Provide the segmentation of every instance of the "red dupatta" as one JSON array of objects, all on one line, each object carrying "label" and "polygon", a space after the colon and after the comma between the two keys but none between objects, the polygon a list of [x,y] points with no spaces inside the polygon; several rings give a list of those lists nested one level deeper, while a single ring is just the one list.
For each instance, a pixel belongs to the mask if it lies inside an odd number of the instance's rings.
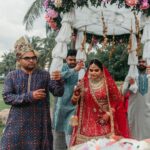
[{"label": "red dupatta", "polygon": [[[114,134],[119,135],[125,137],[129,137],[129,133],[126,116],[123,106],[122,96],[121,95],[114,81],[106,68],[104,67],[103,71],[105,83],[105,89],[100,91],[102,95],[103,95],[107,97],[110,114],[110,119],[109,124],[105,125],[107,126],[102,126],[97,123],[97,119],[99,115],[99,113],[100,105],[96,101],[92,95],[92,93],[90,88],[88,74],[88,70],[86,73],[83,80],[83,86],[81,94],[81,99],[77,109],[78,122],[78,126],[74,127],[71,140],[71,146],[82,143],[93,138],[96,139],[102,137],[108,137]],[[115,110],[113,113],[111,108]]]},{"label": "red dupatta", "polygon": [[113,113],[114,123],[115,126],[114,127],[115,129],[118,128],[119,134],[124,137],[127,138],[129,138],[129,131],[128,124],[127,120],[126,111],[124,108],[123,101],[123,99],[120,92],[119,91],[115,83],[107,69],[104,67],[103,71],[105,76],[106,83],[108,91],[109,100],[111,107],[115,109],[115,112]]}]

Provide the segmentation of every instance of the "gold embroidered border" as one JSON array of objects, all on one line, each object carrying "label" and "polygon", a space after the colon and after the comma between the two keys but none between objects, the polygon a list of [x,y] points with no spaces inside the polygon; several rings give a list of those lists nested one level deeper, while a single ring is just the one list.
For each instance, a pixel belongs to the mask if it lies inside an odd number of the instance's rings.
[{"label": "gold embroidered border", "polygon": [[[106,87],[106,91],[108,100],[109,109],[110,113],[111,127],[111,133],[114,134],[115,134],[114,124],[114,120],[113,113],[111,108],[109,96],[108,85],[107,85],[105,73],[104,74],[104,79]],[[104,73],[104,68],[103,71]]]},{"label": "gold embroidered border", "polygon": [[112,133],[107,134],[102,136],[98,136],[92,137],[94,136],[91,137],[79,134],[77,134],[76,140],[76,144],[78,144],[86,142],[92,139],[106,138],[108,138],[112,135],[114,134]]}]

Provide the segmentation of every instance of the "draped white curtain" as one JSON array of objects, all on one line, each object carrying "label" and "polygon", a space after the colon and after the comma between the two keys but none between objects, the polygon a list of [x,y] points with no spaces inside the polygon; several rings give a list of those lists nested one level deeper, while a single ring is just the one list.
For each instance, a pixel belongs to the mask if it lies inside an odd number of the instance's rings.
[{"label": "draped white curtain", "polygon": [[141,42],[144,44],[143,53],[143,58],[147,60],[148,65],[150,66],[150,17],[145,16],[141,17],[143,18],[142,22],[144,23],[144,29]]},{"label": "draped white curtain", "polygon": [[79,60],[87,61],[85,60],[87,59],[86,56],[85,50],[82,50],[82,43],[84,36],[83,32],[81,31],[80,30],[77,34],[76,42],[75,47],[76,50],[78,50],[77,53],[76,59]]},{"label": "draped white curtain", "polygon": [[74,20],[75,20],[75,16],[73,8],[69,13],[65,13],[63,16],[62,23],[61,21],[62,26],[55,40],[56,40],[57,43],[52,52],[52,58],[53,58],[50,69],[50,72],[52,72],[56,70],[61,70],[61,69],[63,65],[63,59],[65,59],[67,55],[67,45],[71,40],[72,31],[71,27]]},{"label": "draped white curtain", "polygon": [[[76,59],[78,61],[83,61],[83,64],[87,59],[86,55],[85,50],[82,50],[82,42],[84,38],[84,35],[82,31],[78,31],[76,39],[75,49],[77,50],[77,54]],[[79,80],[83,78],[86,70],[84,69],[86,68],[82,68],[79,72],[78,78]]]},{"label": "draped white curtain", "polygon": [[138,59],[136,50],[137,46],[137,42],[136,38],[134,34],[132,34],[132,47],[130,53],[129,51],[128,61],[128,65],[130,65],[129,71],[128,72],[128,76],[131,77],[136,78],[134,77],[138,76],[138,68],[137,70]]}]

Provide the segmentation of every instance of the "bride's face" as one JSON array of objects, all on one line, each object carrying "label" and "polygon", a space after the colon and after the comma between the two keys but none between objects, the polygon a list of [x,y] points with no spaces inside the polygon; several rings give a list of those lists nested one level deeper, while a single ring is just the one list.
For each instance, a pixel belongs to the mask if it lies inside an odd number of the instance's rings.
[{"label": "bride's face", "polygon": [[89,75],[90,79],[95,80],[103,76],[103,73],[101,69],[96,65],[95,64],[91,64],[89,68]]}]

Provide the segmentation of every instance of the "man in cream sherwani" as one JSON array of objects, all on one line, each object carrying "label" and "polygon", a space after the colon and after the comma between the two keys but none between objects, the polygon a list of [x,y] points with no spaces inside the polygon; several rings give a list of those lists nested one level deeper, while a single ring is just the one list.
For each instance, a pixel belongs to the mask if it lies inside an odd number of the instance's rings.
[{"label": "man in cream sherwani", "polygon": [[130,94],[128,106],[128,116],[129,126],[131,134],[131,137],[137,139],[137,140],[141,140],[145,139],[150,138],[150,74],[149,76],[146,72],[146,61],[140,57],[139,56],[138,63],[138,72],[139,70],[138,76],[134,78],[127,76],[123,85],[122,91],[125,96],[126,91],[130,91]]}]

